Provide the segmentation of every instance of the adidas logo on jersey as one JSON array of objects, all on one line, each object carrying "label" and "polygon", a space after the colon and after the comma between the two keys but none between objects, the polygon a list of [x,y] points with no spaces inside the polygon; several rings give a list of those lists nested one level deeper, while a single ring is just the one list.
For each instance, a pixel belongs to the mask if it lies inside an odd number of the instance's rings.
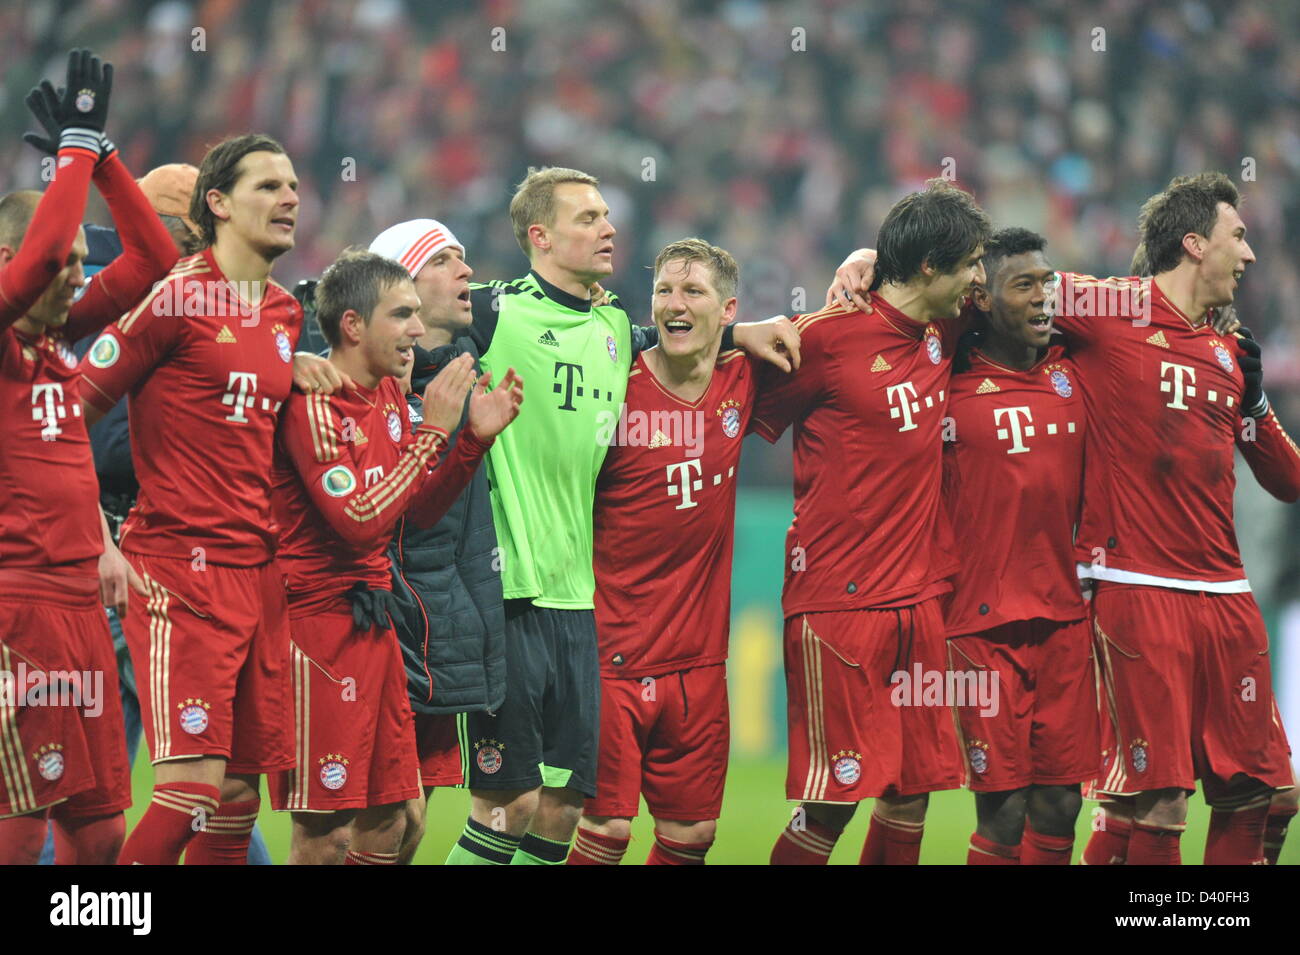
[{"label": "adidas logo on jersey", "polygon": [[215,340],[218,343],[236,343],[236,338],[227,325],[223,325]]},{"label": "adidas logo on jersey", "polygon": [[552,331],[548,329],[537,341],[542,344],[558,347],[559,343]]},{"label": "adidas logo on jersey", "polygon": [[671,445],[671,441],[660,429],[656,431],[649,443],[648,447],[652,449]]},{"label": "adidas logo on jersey", "polygon": [[871,372],[875,373],[892,370],[892,366],[882,358],[883,357],[878,353],[870,369]]},{"label": "adidas logo on jersey", "polygon": [[1158,331],[1146,339],[1146,342],[1167,349],[1171,347],[1165,337],[1162,331]]},{"label": "adidas logo on jersey", "polygon": [[985,394],[989,393],[1000,392],[1000,387],[989,378],[985,378],[976,390],[976,394]]}]

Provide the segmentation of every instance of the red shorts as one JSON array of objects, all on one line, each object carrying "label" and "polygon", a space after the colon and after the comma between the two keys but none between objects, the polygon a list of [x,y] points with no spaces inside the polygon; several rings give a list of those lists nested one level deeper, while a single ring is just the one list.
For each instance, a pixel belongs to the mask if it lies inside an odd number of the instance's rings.
[{"label": "red shorts", "polygon": [[[906,608],[805,613],[787,619],[785,625],[785,659],[789,737],[787,797],[793,800],[848,804],[872,797],[912,795],[955,788],[961,784],[962,768],[952,710],[944,699],[928,699],[921,690],[928,676],[942,681],[946,668],[946,640],[938,597]],[[892,679],[897,670],[908,674],[907,681]],[[913,688],[917,667],[921,672],[921,682]]]},{"label": "red shorts", "polygon": [[967,689],[956,706],[966,764],[966,786],[974,792],[999,792],[1037,785],[1065,785],[1084,782],[1095,777],[1100,762],[1096,679],[1089,620],[1062,622],[1039,619],[1009,623],[983,632],[949,639],[950,671],[976,675],[974,695]]},{"label": "red shorts", "polygon": [[84,594],[56,587],[27,586],[20,592],[7,583],[0,587],[0,818],[31,813],[54,805],[56,816],[88,818],[118,813],[131,805],[130,775],[114,648],[103,606],[99,604],[97,582],[87,577]]},{"label": "red shorts", "polygon": [[1268,639],[1262,618],[1251,593],[1216,594],[1102,582],[1098,582],[1093,602],[1095,630],[1117,745],[1103,765],[1101,792],[1126,795],[1167,788],[1194,790],[1197,778],[1203,781],[1207,803],[1213,804],[1237,777],[1250,777],[1271,788],[1287,788],[1293,783],[1285,736],[1275,719]]},{"label": "red shorts", "polygon": [[292,620],[291,670],[295,707],[294,725],[297,768],[268,777],[272,808],[281,811],[327,812],[387,805],[415,798],[422,793],[414,727],[401,651],[393,630],[357,630],[346,601],[324,612]]},{"label": "red shorts", "polygon": [[437,715],[414,713],[417,752],[422,787],[458,786],[464,783],[464,767],[462,761],[458,727],[461,714],[441,714]]},{"label": "red shorts", "polygon": [[288,613],[282,578],[273,562],[249,568],[201,564],[201,570],[189,560],[125,553],[143,579],[151,596],[134,595],[123,624],[136,675],[141,717],[154,763],[201,755],[228,759],[227,772],[254,775],[284,770],[294,765],[292,738],[292,704],[288,688]]},{"label": "red shorts", "polygon": [[644,679],[601,677],[600,735],[595,796],[586,800],[585,811],[590,816],[636,818],[642,792],[653,818],[687,822],[717,819],[720,815],[729,751],[729,723],[725,664],[715,664]]}]

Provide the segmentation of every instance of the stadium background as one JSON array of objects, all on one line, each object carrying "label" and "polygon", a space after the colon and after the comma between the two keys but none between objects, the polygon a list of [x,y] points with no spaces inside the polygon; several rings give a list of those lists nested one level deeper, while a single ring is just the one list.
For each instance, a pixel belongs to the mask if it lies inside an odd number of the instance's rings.
[{"label": "stadium background", "polygon": [[[665,2],[316,0],[312,2],[61,0],[0,7],[0,191],[39,186],[39,156],[19,139],[30,125],[21,96],[43,76],[58,77],[67,48],[89,45],[116,65],[109,131],[137,175],[164,161],[198,162],[207,146],[228,134],[259,129],[283,141],[302,181],[297,248],[277,264],[276,278],[287,286],[318,273],[342,250],[411,215],[440,217],[465,241],[479,278],[511,278],[525,269],[505,212],[511,189],[530,165],[571,165],[599,175],[618,233],[614,288],[638,320],[648,320],[649,262],[665,241],[695,233],[725,246],[741,261],[741,315],[752,318],[818,307],[836,264],[849,249],[870,243],[887,206],[930,176],[948,174],[973,191],[997,223],[1042,230],[1057,265],[1100,274],[1127,273],[1138,204],[1174,175],[1221,168],[1239,182],[1255,255],[1238,298],[1239,314],[1265,344],[1266,387],[1285,424],[1300,432],[1300,12],[1296,3],[1123,0],[979,4],[958,0]],[[785,818],[779,588],[790,504],[788,443],[770,449],[753,440],[746,447],[737,531],[732,649],[733,763],[714,861],[762,861]],[[1275,678],[1292,739],[1300,738],[1300,507],[1285,508],[1263,493],[1243,467],[1236,509],[1246,565],[1274,639]],[[959,862],[974,820],[969,795],[957,793],[935,797],[922,862]],[[464,819],[464,793],[437,793],[420,861],[440,861]],[[1197,798],[1183,857],[1199,860],[1204,837],[1204,808]],[[274,858],[284,859],[289,821],[264,815]],[[866,823],[861,812],[834,859],[854,862]],[[148,801],[148,765],[137,765],[134,822]],[[644,816],[629,861],[640,861],[650,844]],[[108,224],[96,196],[86,219]],[[1282,861],[1300,862],[1295,838]]]}]

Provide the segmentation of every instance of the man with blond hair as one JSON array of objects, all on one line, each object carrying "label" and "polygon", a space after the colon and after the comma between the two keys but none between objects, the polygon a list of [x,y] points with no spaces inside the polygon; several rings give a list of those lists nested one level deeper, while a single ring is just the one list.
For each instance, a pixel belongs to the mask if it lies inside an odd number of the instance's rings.
[{"label": "man with blond hair", "polygon": [[[622,406],[634,353],[657,342],[657,332],[633,325],[616,298],[599,287],[612,274],[615,231],[595,177],[577,170],[554,167],[529,171],[509,205],[515,236],[532,267],[519,280],[470,286],[473,319],[469,332],[481,354],[483,368],[498,375],[513,366],[541,397],[528,403],[487,455],[493,517],[499,542],[506,625],[507,697],[500,711],[469,713],[464,751],[473,798],[467,826],[447,859],[450,864],[558,864],[564,861],[585,797],[595,795],[600,689],[595,623],[592,518],[595,484],[606,454],[601,423]],[[789,347],[797,363],[797,338],[783,321],[738,328],[735,342],[789,369],[780,347]]]}]

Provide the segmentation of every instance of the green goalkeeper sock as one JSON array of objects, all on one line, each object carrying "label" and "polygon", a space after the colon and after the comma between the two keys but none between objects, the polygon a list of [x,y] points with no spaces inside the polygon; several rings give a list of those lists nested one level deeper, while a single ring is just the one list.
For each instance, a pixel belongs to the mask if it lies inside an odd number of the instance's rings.
[{"label": "green goalkeeper sock", "polygon": [[510,865],[559,865],[564,863],[569,850],[569,842],[549,839],[528,831],[522,839],[511,861]]},{"label": "green goalkeeper sock", "polygon": [[521,839],[504,832],[499,832],[470,818],[461,836],[450,852],[445,865],[509,865],[521,843]]}]

